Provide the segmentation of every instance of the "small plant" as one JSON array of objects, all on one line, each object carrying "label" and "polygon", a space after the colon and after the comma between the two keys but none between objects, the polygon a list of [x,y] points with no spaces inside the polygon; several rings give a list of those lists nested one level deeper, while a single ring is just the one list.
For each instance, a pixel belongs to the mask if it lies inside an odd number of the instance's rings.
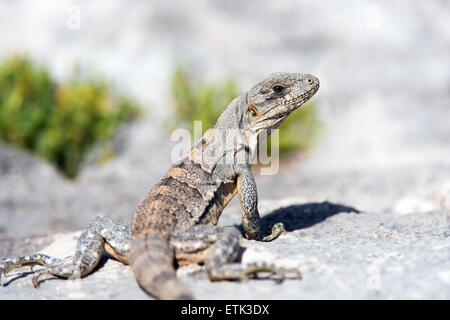
[{"label": "small plant", "polygon": [[225,108],[238,94],[238,90],[235,82],[231,77],[219,83],[208,83],[201,85],[195,84],[190,78],[186,71],[179,67],[175,69],[172,79],[171,89],[174,100],[174,120],[171,124],[170,129],[176,126],[181,126],[187,128],[193,135],[193,121],[202,121],[202,134],[214,125],[218,118]]},{"label": "small plant", "polygon": [[53,80],[45,68],[36,66],[25,56],[14,56],[7,59],[0,64],[0,139],[7,142],[32,151],[52,163],[70,178],[75,177],[86,154],[94,144],[104,141],[111,137],[120,124],[136,117],[140,111],[137,104],[128,98],[113,96],[105,82],[97,79],[82,80],[79,76],[74,75],[70,81],[60,84]]},{"label": "small plant", "polygon": [[[175,69],[172,79],[171,86],[172,93],[174,100],[174,121],[170,127],[181,126],[187,128],[193,135],[193,121],[202,121],[202,134],[214,125],[219,116],[230,102],[239,95],[238,87],[236,82],[233,78],[228,78],[218,83],[195,84],[183,68],[179,67]],[[279,149],[280,155],[284,156],[298,151],[305,151],[314,145],[320,126],[317,115],[316,105],[312,102],[308,102],[290,115],[279,128]],[[269,154],[271,149],[271,140],[269,137],[267,148]]]},{"label": "small plant", "polygon": [[[279,149],[280,155],[285,156],[298,152],[305,152],[311,149],[316,144],[321,125],[317,113],[317,108],[314,102],[309,101],[303,105],[297,110],[290,114],[279,127]],[[267,141],[267,150],[270,156],[271,145],[271,141],[270,137]]]}]

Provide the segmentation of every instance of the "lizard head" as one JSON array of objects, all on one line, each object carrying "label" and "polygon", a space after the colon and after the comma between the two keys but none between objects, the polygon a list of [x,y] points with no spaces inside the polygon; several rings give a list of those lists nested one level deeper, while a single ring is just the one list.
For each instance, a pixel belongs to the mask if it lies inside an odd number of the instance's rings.
[{"label": "lizard head", "polygon": [[290,113],[294,111],[311,98],[315,94],[319,87],[319,80],[314,76],[309,74],[291,73],[274,73],[265,80],[254,86],[248,93],[248,108],[249,130],[257,135],[263,130],[268,130],[277,128],[287,117]]}]

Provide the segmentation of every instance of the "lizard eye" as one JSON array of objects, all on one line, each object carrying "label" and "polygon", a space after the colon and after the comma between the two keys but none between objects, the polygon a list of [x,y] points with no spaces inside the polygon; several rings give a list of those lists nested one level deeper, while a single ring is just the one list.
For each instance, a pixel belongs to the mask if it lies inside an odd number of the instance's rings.
[{"label": "lizard eye", "polygon": [[257,117],[258,115],[258,110],[253,104],[251,105],[250,105],[248,109],[251,116],[253,117]]},{"label": "lizard eye", "polygon": [[310,78],[308,78],[307,81],[308,84],[312,84],[313,82],[314,81]]},{"label": "lizard eye", "polygon": [[284,86],[280,85],[274,85],[272,88],[273,91],[277,94],[282,94],[284,92],[285,88]]}]

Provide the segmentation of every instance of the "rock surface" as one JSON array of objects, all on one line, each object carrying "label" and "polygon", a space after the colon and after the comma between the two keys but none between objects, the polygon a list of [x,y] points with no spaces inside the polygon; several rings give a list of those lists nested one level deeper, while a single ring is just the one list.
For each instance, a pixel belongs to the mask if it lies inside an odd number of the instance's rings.
[{"label": "rock surface", "polygon": [[[410,214],[396,217],[390,213],[356,212],[355,208],[329,203],[301,203],[291,199],[278,202],[262,202],[263,223],[267,225],[276,221],[284,221],[289,233],[270,243],[266,243],[244,240],[242,262],[267,261],[286,268],[300,268],[303,277],[301,281],[290,278],[279,284],[263,275],[246,283],[236,282],[209,282],[203,267],[194,265],[178,269],[178,275],[189,287],[198,299],[412,299],[450,299],[450,211],[446,210]],[[96,272],[80,280],[61,280],[55,279],[42,281],[39,289],[34,289],[30,280],[32,276],[28,269],[16,270],[10,273],[0,291],[0,299],[143,299],[148,298],[137,285],[130,268],[105,256]],[[55,241],[40,252],[62,258],[72,254],[80,232],[54,235]],[[238,222],[239,217],[236,213],[229,218]],[[275,210],[266,210],[275,206]]]}]

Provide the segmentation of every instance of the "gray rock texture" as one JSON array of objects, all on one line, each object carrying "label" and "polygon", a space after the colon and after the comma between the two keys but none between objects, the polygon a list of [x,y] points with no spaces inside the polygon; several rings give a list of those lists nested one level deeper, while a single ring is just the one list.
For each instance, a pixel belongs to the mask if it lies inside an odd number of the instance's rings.
[{"label": "gray rock texture", "polygon": [[[396,217],[390,213],[358,212],[353,208],[328,202],[316,203],[299,203],[292,199],[287,201],[271,201],[269,206],[275,210],[262,209],[264,224],[283,220],[289,232],[275,241],[267,243],[244,240],[242,262],[247,263],[264,260],[286,268],[300,268],[303,280],[287,279],[280,284],[264,276],[244,282],[210,282],[203,267],[195,265],[179,268],[178,275],[189,287],[198,299],[425,299],[450,299],[450,210],[444,210],[410,214]],[[136,284],[130,268],[106,256],[94,273],[80,280],[62,280],[51,278],[42,282],[39,289],[34,289],[30,280],[32,276],[28,269],[11,272],[0,290],[0,299],[143,299],[147,297]],[[53,235],[54,242],[40,252],[63,258],[73,253],[79,232]],[[238,221],[239,217],[236,213],[231,219]]]}]

